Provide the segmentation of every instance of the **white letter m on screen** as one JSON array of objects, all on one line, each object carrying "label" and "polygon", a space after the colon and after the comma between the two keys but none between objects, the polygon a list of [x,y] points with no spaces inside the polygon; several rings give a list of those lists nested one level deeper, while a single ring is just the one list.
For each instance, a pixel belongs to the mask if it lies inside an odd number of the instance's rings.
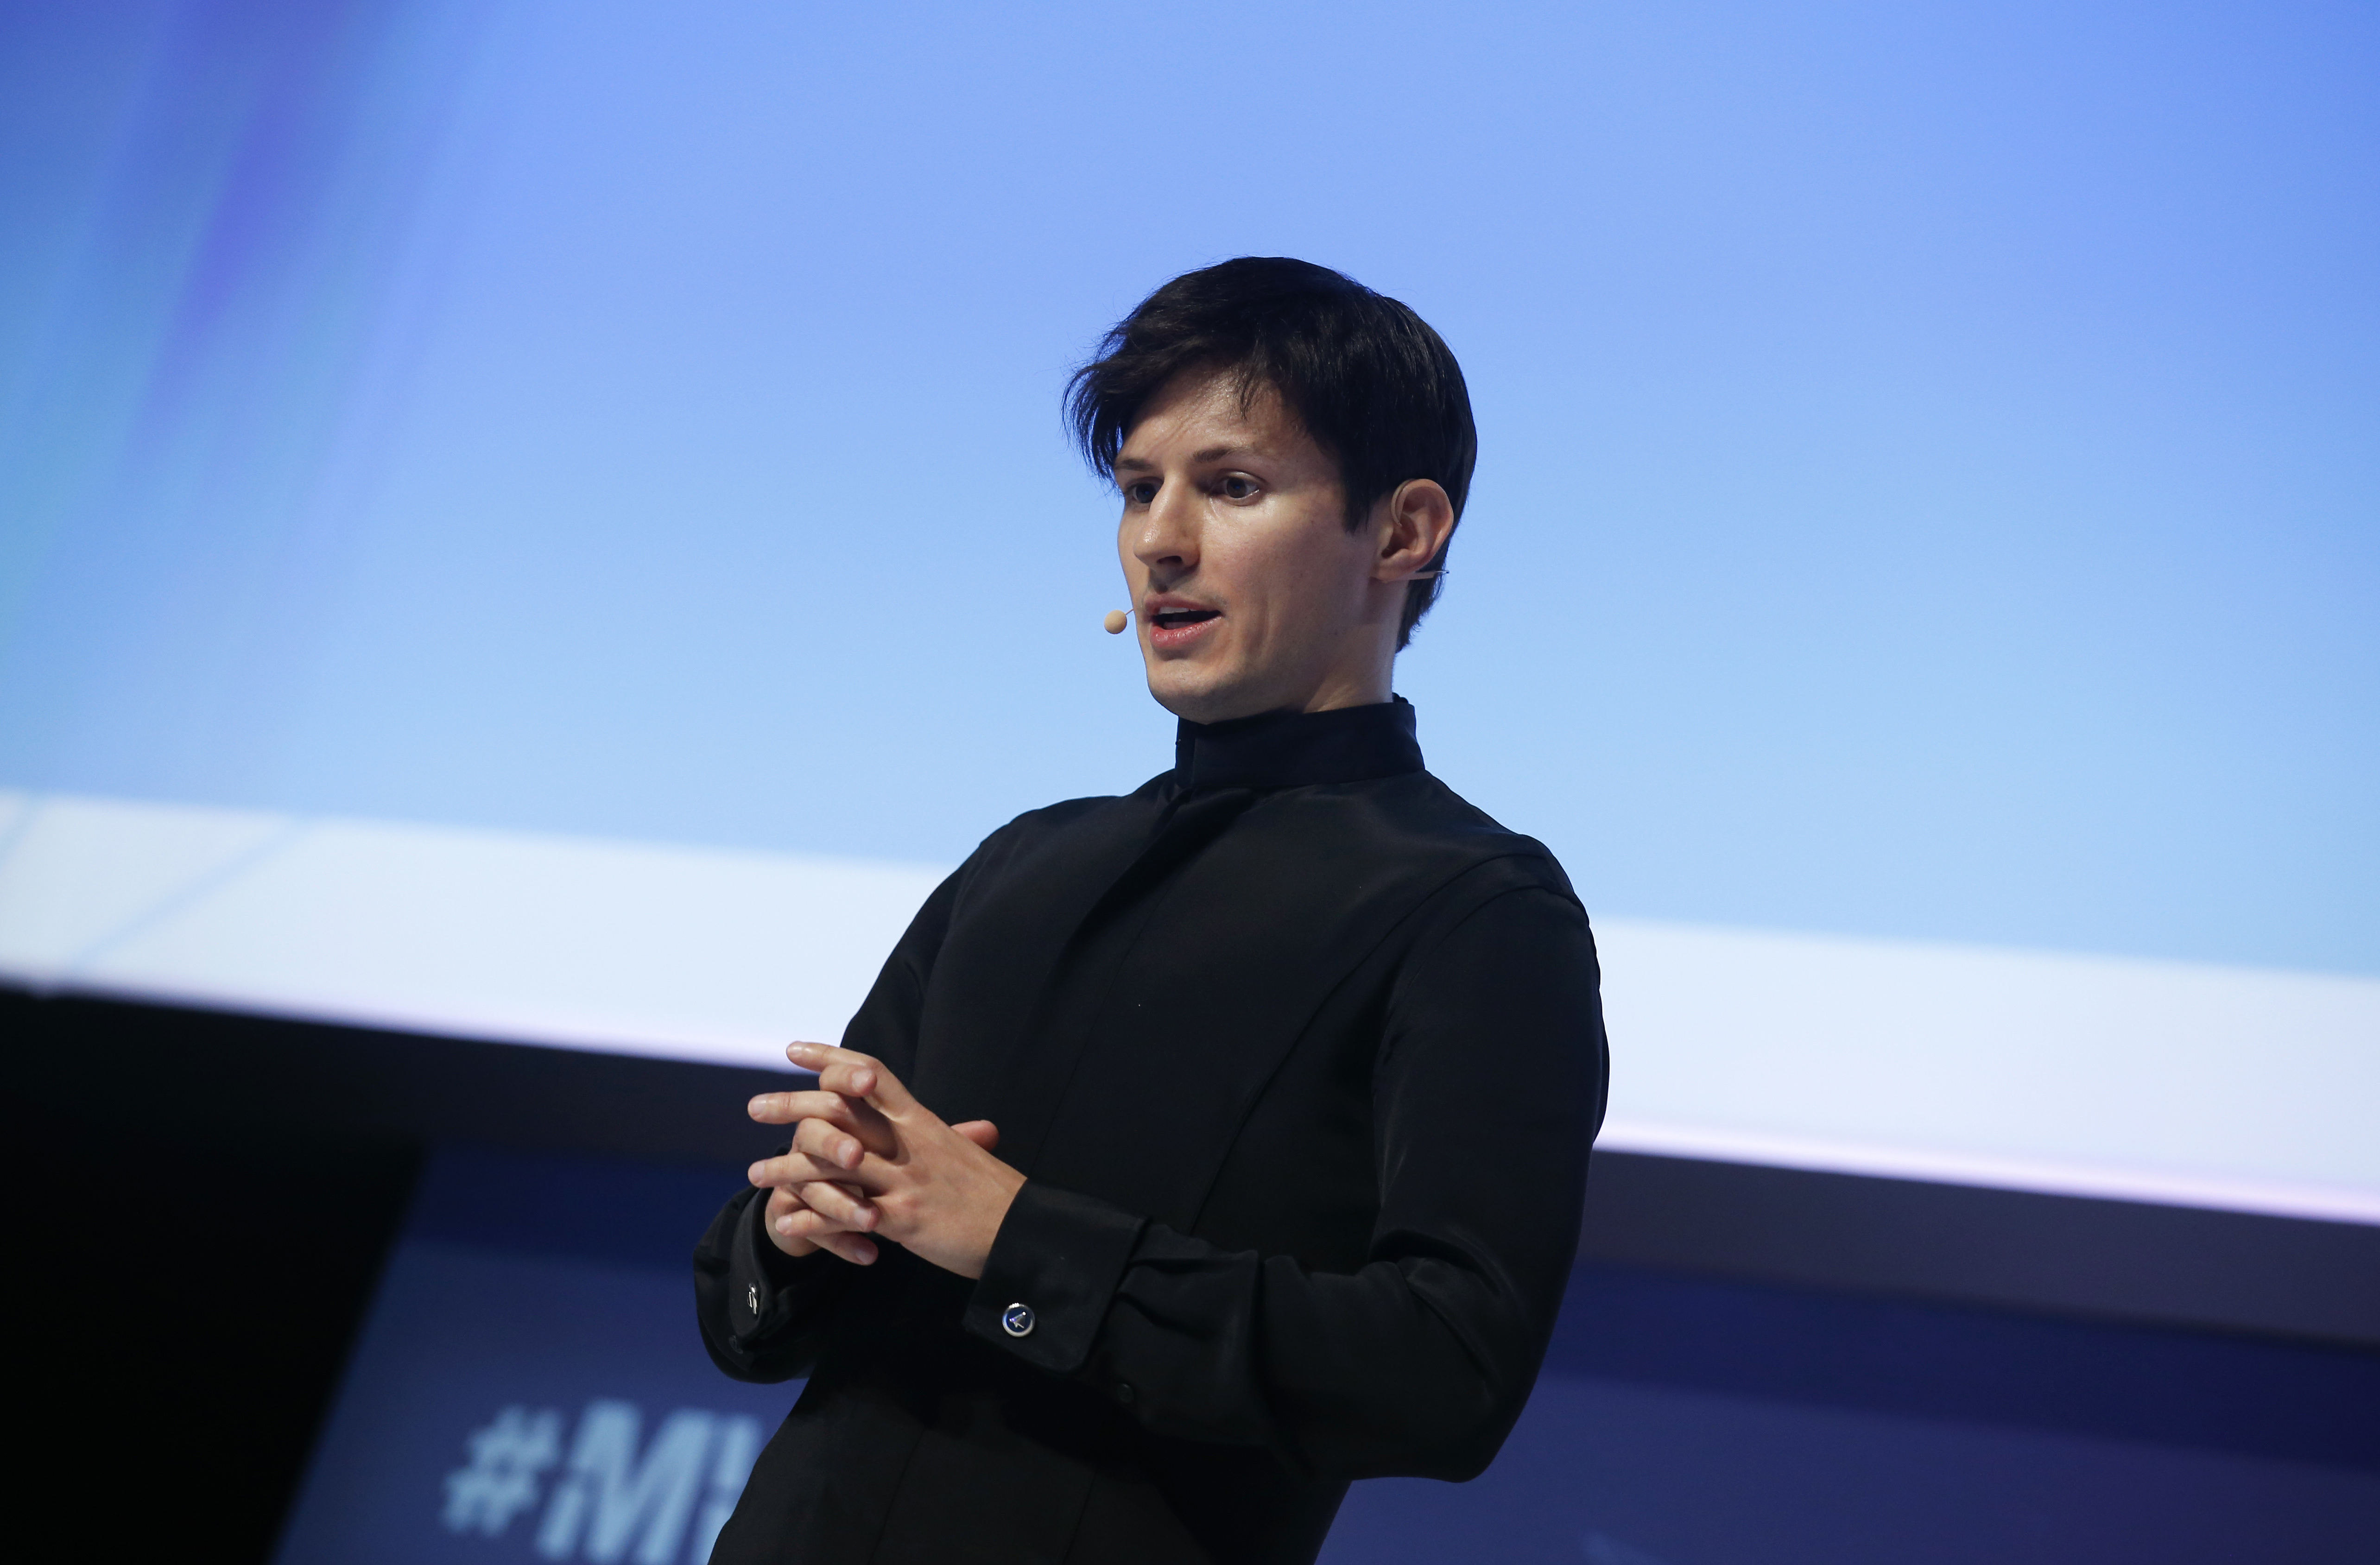
[{"label": "white letter m on screen", "polygon": [[707,1474],[705,1462],[717,1420],[708,1413],[683,1409],[669,1414],[638,1462],[640,1413],[635,1403],[600,1400],[589,1405],[579,1421],[565,1476],[547,1507],[537,1538],[538,1551],[549,1559],[567,1559],[584,1540],[584,1557],[599,1565],[616,1565],[635,1541],[634,1565],[671,1565]]}]

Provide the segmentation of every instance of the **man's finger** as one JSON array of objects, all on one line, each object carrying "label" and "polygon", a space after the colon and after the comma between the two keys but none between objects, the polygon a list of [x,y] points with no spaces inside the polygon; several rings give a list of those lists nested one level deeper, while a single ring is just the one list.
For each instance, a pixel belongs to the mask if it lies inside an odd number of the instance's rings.
[{"label": "man's finger", "polygon": [[882,1157],[895,1157],[900,1147],[900,1136],[883,1112],[863,1098],[836,1095],[846,1110],[846,1120],[837,1122],[856,1135],[868,1151]]},{"label": "man's finger", "polygon": [[[876,1228],[881,1219],[878,1207],[836,1183],[820,1181],[804,1186],[802,1199],[810,1215],[825,1222],[856,1231],[866,1231]],[[795,1231],[785,1224],[796,1220],[796,1217],[778,1219],[780,1232]],[[815,1234],[805,1233],[800,1236],[815,1238]]]},{"label": "man's finger", "polygon": [[[772,1187],[768,1193],[765,1218],[771,1231],[800,1237],[812,1237],[821,1227],[835,1228],[844,1226],[816,1212],[807,1198],[811,1192],[838,1191],[853,1201],[866,1201],[866,1195],[855,1184],[820,1180],[790,1186]],[[796,1226],[789,1230],[783,1226],[783,1219],[793,1218]]]},{"label": "man's finger", "polygon": [[[863,1098],[875,1091],[877,1075],[880,1073],[880,1063],[868,1056],[819,1043],[797,1041],[786,1046],[786,1058],[798,1068],[818,1074],[820,1086]],[[825,1077],[830,1070],[844,1066],[837,1082],[830,1088]]]},{"label": "man's finger", "polygon": [[792,1140],[793,1150],[844,1170],[856,1168],[868,1149],[858,1137],[820,1117],[802,1120],[795,1128]]},{"label": "man's finger", "polygon": [[952,1126],[953,1130],[970,1140],[986,1151],[995,1151],[999,1145],[1000,1134],[996,1125],[986,1119],[962,1122]]},{"label": "man's finger", "polygon": [[880,1062],[861,1053],[818,1044],[797,1043],[788,1046],[787,1056],[795,1064],[819,1072],[820,1088],[855,1097],[872,1098],[889,1111],[901,1112],[915,1106],[915,1100],[905,1086]]},{"label": "man's finger", "polygon": [[850,1181],[855,1177],[853,1171],[804,1153],[795,1152],[754,1162],[747,1171],[747,1179],[754,1187],[766,1188],[801,1185],[819,1181]]},{"label": "man's finger", "polygon": [[853,1110],[851,1098],[829,1090],[765,1093],[753,1098],[747,1108],[750,1118],[763,1123],[783,1124],[811,1118],[826,1120],[852,1129]]},{"label": "man's finger", "polygon": [[772,1231],[783,1238],[804,1240],[815,1243],[828,1232],[850,1231],[849,1228],[803,1206],[795,1208],[773,1219],[771,1226]]},{"label": "man's finger", "polygon": [[877,1258],[878,1251],[875,1243],[863,1235],[840,1231],[819,1234],[810,1241],[817,1246],[851,1264],[861,1266],[872,1265]]}]

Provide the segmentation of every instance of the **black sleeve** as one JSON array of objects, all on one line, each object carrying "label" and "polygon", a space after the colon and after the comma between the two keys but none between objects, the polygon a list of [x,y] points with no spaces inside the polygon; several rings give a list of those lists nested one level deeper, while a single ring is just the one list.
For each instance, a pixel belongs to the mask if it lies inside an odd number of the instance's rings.
[{"label": "black sleeve", "polygon": [[747,1188],[729,1199],[698,1245],[694,1259],[698,1317],[707,1351],[722,1372],[741,1381],[775,1382],[808,1375],[818,1358],[823,1327],[849,1282],[852,1266],[820,1250],[797,1259],[780,1252],[762,1231],[766,1193]]},{"label": "black sleeve", "polygon": [[[774,1382],[808,1374],[819,1356],[822,1331],[856,1269],[823,1251],[791,1259],[764,1232],[765,1193],[747,1188],[731,1197],[694,1250],[697,1316],[710,1358],[724,1373],[742,1380]],[[973,857],[937,888],[912,920],[844,1035],[841,1046],[875,1056],[903,1076],[910,1070],[927,980],[945,936],[959,887],[977,860]]]},{"label": "black sleeve", "polygon": [[[966,1314],[967,1329],[1042,1367],[1097,1384],[1155,1434],[1270,1448],[1295,1470],[1327,1479],[1404,1474],[1463,1480],[1485,1469],[1524,1406],[1553,1327],[1580,1233],[1586,1156],[1601,1117],[1607,1065],[1595,952],[1585,916],[1569,898],[1536,887],[1506,891],[1478,904],[1406,962],[1392,992],[1374,1092],[1379,1207],[1367,1263],[1353,1274],[1316,1273],[1286,1256],[1230,1252],[1087,1197],[1027,1183],[1002,1225]],[[1022,1338],[1002,1328],[1002,1306],[1034,1299],[1038,1318]]]}]

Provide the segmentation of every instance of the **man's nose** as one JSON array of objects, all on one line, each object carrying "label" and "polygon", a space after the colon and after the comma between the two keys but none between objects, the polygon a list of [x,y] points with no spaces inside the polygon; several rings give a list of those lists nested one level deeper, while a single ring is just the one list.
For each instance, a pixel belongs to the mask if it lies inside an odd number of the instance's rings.
[{"label": "man's nose", "polygon": [[1194,487],[1171,479],[1162,484],[1143,516],[1132,543],[1134,556],[1154,573],[1178,575],[1195,568],[1197,562],[1198,509]]}]

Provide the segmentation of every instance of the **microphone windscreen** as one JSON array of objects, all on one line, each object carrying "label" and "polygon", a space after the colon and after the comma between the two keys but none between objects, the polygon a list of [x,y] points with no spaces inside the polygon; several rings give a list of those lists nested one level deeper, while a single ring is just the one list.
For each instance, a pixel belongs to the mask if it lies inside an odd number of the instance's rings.
[{"label": "microphone windscreen", "polygon": [[1121,634],[1126,627],[1129,619],[1126,612],[1120,610],[1111,610],[1106,613],[1103,624],[1105,630],[1111,635]]}]

